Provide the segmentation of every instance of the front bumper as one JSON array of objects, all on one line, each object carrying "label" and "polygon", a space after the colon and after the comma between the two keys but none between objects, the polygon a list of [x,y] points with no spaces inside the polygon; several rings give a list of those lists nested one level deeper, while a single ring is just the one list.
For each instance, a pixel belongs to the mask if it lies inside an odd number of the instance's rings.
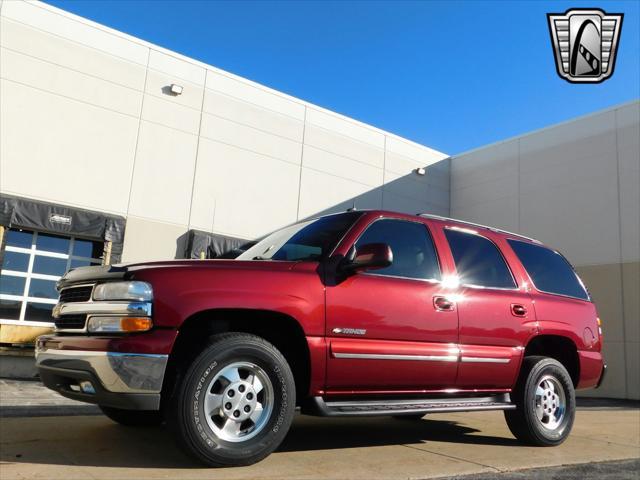
[{"label": "front bumper", "polygon": [[45,342],[39,343],[36,352],[36,362],[42,382],[49,388],[69,398],[90,403],[125,409],[156,410],[160,409],[160,393],[169,355],[72,350],[48,349]]}]

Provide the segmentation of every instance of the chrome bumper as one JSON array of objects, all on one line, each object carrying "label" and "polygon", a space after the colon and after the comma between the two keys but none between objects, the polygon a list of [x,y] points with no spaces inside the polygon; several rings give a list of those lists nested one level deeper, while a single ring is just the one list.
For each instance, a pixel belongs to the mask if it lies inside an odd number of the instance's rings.
[{"label": "chrome bumper", "polygon": [[151,316],[152,307],[151,302],[141,302],[137,301],[125,302],[89,301],[91,302],[83,302],[61,303],[55,305],[53,313],[54,319],[63,315],[74,314],[99,314],[122,315],[126,315],[130,314]]},{"label": "chrome bumper", "polygon": [[98,316],[102,315],[111,316],[115,315],[126,316],[152,316],[152,303],[145,301],[88,301],[86,302],[80,302],[58,303],[54,308],[52,314],[54,319],[64,318],[65,315],[86,315],[83,328],[56,328],[56,332],[64,332],[73,333],[86,332],[88,321],[92,316]]},{"label": "chrome bumper", "polygon": [[87,351],[44,349],[36,349],[36,366],[42,370],[49,369],[54,370],[63,376],[66,369],[69,373],[69,378],[74,378],[74,372],[87,372],[93,375],[107,392],[115,393],[140,394],[156,394],[160,393],[169,355]]}]

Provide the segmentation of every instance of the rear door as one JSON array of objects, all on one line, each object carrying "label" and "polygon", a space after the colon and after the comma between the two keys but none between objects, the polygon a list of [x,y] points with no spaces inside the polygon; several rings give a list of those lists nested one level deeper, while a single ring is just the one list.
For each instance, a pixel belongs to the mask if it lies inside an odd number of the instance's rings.
[{"label": "rear door", "polygon": [[459,319],[460,364],[456,384],[461,388],[508,389],[515,383],[525,342],[536,328],[534,307],[525,283],[520,277],[519,270],[511,268],[501,251],[506,243],[500,236],[488,231],[450,226],[443,229],[452,255],[459,283],[457,303]]},{"label": "rear door", "polygon": [[383,269],[357,273],[333,285],[328,285],[326,292],[326,333],[329,345],[327,380],[328,393],[349,392],[357,393],[416,392],[449,388],[454,385],[457,367],[457,314],[454,308],[439,310],[433,300],[442,294],[440,266],[432,238],[425,222],[395,218],[377,218],[368,223],[355,243],[355,248],[370,243],[386,243],[391,247],[394,259],[391,266]]}]

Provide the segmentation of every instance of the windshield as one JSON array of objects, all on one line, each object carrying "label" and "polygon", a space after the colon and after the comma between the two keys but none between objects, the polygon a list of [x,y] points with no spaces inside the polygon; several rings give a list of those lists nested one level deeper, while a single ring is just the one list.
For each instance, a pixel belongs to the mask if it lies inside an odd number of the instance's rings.
[{"label": "windshield", "polygon": [[270,234],[235,259],[238,260],[274,260],[297,261],[305,260],[309,261],[318,260],[329,254],[344,235],[363,212],[347,212],[302,222],[289,226]]}]

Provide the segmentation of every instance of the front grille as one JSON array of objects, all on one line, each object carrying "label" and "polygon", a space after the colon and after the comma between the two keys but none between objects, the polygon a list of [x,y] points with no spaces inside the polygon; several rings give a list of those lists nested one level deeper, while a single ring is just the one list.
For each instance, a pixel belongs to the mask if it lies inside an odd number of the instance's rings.
[{"label": "front grille", "polygon": [[55,319],[55,327],[58,329],[82,329],[85,327],[86,319],[86,314],[73,314],[71,315],[65,315]]},{"label": "front grille", "polygon": [[91,297],[93,286],[82,286],[78,287],[72,287],[66,288],[61,291],[60,296],[59,303],[82,302],[89,301]]}]

